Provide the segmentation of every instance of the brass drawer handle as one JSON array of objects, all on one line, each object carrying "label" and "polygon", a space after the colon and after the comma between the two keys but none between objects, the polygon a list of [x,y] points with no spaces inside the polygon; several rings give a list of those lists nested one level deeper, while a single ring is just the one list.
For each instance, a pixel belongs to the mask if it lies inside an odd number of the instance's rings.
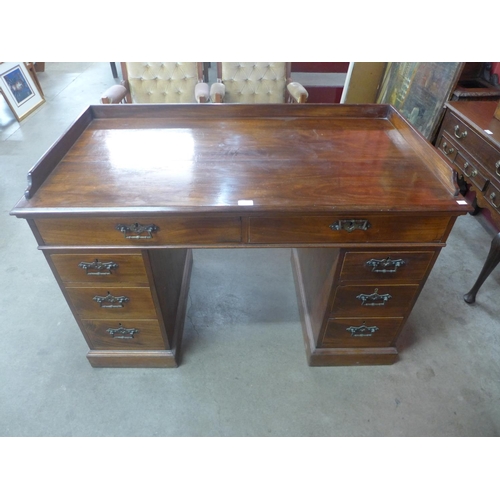
[{"label": "brass drawer handle", "polygon": [[467,135],[467,131],[460,132],[459,129],[459,125],[456,125],[454,128],[454,134],[457,139],[461,139],[466,137]]},{"label": "brass drawer handle", "polygon": [[467,162],[465,162],[464,165],[463,170],[464,168],[464,175],[468,177],[474,177],[477,175],[478,171],[473,166],[470,174],[467,173],[467,169],[472,166]]},{"label": "brass drawer handle", "polygon": [[365,322],[364,321],[362,325],[357,327],[351,326],[345,329],[351,333],[351,337],[369,337],[373,336],[374,333],[380,329],[376,326],[366,326]]},{"label": "brass drawer handle", "polygon": [[494,200],[496,199],[496,193],[494,192],[493,191],[490,195],[491,204],[496,208],[499,208],[500,206],[500,205],[495,204]]},{"label": "brass drawer handle", "polygon": [[448,149],[447,148],[448,146],[446,142],[445,141],[442,145],[442,150],[445,155],[449,155],[455,152],[454,148],[452,147]]},{"label": "brass drawer handle", "polygon": [[109,262],[101,262],[97,259],[90,263],[84,262],[79,263],[77,266],[85,270],[87,275],[92,276],[106,276],[112,274],[111,270],[115,270],[119,267],[117,263],[111,261]]},{"label": "brass drawer handle", "polygon": [[124,296],[120,296],[116,297],[110,294],[109,290],[106,296],[94,296],[93,299],[95,301],[103,308],[123,308],[125,303],[130,301],[129,297]]},{"label": "brass drawer handle", "polygon": [[333,230],[337,231],[344,230],[348,232],[352,232],[355,230],[361,230],[365,231],[369,229],[371,225],[368,220],[362,220],[350,219],[348,220],[339,220],[329,226]]},{"label": "brass drawer handle", "polygon": [[[116,229],[124,234],[126,239],[152,239],[153,235],[151,234],[155,232],[159,229],[155,224],[151,224],[146,226],[138,223],[131,224],[133,225],[117,224]],[[145,232],[149,234],[145,235],[141,235],[141,233],[145,233]],[[130,235],[126,233],[134,233],[136,234]]]},{"label": "brass drawer handle", "polygon": [[378,288],[376,288],[373,294],[361,294],[355,297],[360,300],[362,306],[385,306],[388,300],[393,297],[389,294],[378,294]]},{"label": "brass drawer handle", "polygon": [[391,259],[389,256],[388,258],[379,260],[375,259],[371,259],[366,262],[365,265],[372,268],[371,272],[380,273],[396,273],[398,268],[405,264],[405,261],[402,259]]},{"label": "brass drawer handle", "polygon": [[139,330],[135,328],[128,329],[123,327],[121,323],[119,323],[119,328],[114,329],[109,327],[106,331],[115,339],[133,339],[135,335],[139,333]]},{"label": "brass drawer handle", "polygon": [[496,173],[496,175],[500,176],[500,160],[495,163]]}]

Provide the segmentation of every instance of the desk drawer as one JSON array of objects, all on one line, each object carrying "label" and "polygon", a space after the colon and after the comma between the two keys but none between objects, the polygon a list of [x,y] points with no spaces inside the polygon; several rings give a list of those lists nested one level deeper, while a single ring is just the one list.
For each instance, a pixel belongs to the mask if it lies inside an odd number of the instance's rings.
[{"label": "desk drawer", "polygon": [[381,242],[438,242],[444,239],[449,221],[449,217],[424,217],[365,215],[353,216],[307,216],[250,218],[249,226],[249,243],[279,244],[286,243],[358,243]]},{"label": "desk drawer", "polygon": [[490,183],[487,188],[484,196],[487,201],[491,205],[492,209],[499,213],[500,213],[500,189],[496,184]]},{"label": "desk drawer", "polygon": [[466,179],[470,183],[474,185],[480,191],[484,190],[488,181],[484,174],[483,169],[469,154],[465,152],[464,148],[452,139],[449,138],[446,132],[443,131],[436,142],[437,147],[446,155],[448,159],[456,168]]},{"label": "desk drawer", "polygon": [[393,345],[402,325],[403,318],[363,318],[353,317],[351,318],[338,318],[330,319],[327,325],[324,337],[319,347],[327,348],[372,347],[387,347]]},{"label": "desk drawer", "polygon": [[466,154],[462,151],[458,151],[454,162],[459,168],[467,182],[471,183],[479,189],[479,191],[483,191],[486,187],[488,180],[483,174],[482,169],[479,165]]},{"label": "desk drawer", "polygon": [[173,216],[167,217],[136,218],[138,217],[65,218],[36,219],[35,223],[46,245],[110,246],[139,246],[156,245],[237,243],[241,241],[241,221],[239,217],[183,217]]},{"label": "desk drawer", "polygon": [[341,270],[340,281],[354,281],[352,280],[382,282],[387,280],[394,281],[419,281],[423,279],[434,256],[435,252],[346,252]]},{"label": "desk drawer", "polygon": [[129,319],[122,322],[107,320],[83,320],[82,324],[93,349],[100,350],[161,350],[165,349],[165,344],[163,340],[158,322],[154,320],[143,320]]},{"label": "desk drawer", "polygon": [[355,285],[341,286],[337,287],[334,300],[331,311],[331,316],[354,317],[388,317],[405,316],[412,304],[415,296],[419,288],[419,285],[389,285],[383,284],[377,285]]},{"label": "desk drawer", "polygon": [[451,136],[461,148],[468,152],[494,176],[497,176],[500,180],[500,151],[496,149],[481,137],[470,127],[459,118],[452,113],[448,111],[445,116],[441,129]]},{"label": "desk drawer", "polygon": [[68,283],[76,282],[83,283],[101,283],[99,284],[121,282],[149,284],[142,256],[141,254],[108,254],[90,253],[88,254],[52,254],[50,257],[60,276],[63,282]]},{"label": "desk drawer", "polygon": [[77,313],[83,319],[111,319],[116,318],[117,322],[124,318],[149,319],[156,319],[156,312],[152,298],[150,289],[147,287],[117,287],[93,288],[67,287],[66,290]]}]

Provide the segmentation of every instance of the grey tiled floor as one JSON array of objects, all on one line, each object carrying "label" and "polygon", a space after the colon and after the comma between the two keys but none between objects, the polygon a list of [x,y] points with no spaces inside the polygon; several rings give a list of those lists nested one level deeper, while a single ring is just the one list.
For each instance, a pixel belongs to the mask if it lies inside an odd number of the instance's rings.
[{"label": "grey tiled floor", "polygon": [[460,217],[404,330],[400,361],[393,366],[368,367],[309,368],[306,363],[288,250],[196,250],[183,347],[183,363],[179,369],[92,369],[85,357],[87,347],[26,222],[8,215],[26,187],[26,172],[89,104],[97,104],[101,93],[114,82],[108,63],[49,63],[39,77],[48,101],[20,124],[13,120],[9,110],[0,103],[1,233],[0,360],[0,436],[498,436],[500,432],[500,338],[499,315],[500,267],[494,272],[481,289],[476,305],[466,305],[462,299],[480,271],[492,236],[473,216]]}]

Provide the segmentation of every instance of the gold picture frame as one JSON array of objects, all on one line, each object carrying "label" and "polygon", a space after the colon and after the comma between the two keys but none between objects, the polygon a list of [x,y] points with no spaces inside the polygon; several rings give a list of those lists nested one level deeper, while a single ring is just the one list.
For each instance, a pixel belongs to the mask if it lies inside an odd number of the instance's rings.
[{"label": "gold picture frame", "polygon": [[45,100],[28,69],[24,62],[2,62],[0,65],[0,92],[4,97],[17,120],[20,121],[23,119],[45,102]]}]

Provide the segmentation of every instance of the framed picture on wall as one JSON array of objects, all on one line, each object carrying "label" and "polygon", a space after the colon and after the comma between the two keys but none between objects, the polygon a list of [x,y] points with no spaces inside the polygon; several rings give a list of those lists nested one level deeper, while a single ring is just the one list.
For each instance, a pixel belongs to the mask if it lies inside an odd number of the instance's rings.
[{"label": "framed picture on wall", "polygon": [[460,76],[464,63],[452,62],[393,62],[387,64],[378,96],[377,102],[391,104],[429,141],[433,139],[444,112],[444,103],[449,100]]},{"label": "framed picture on wall", "polygon": [[33,111],[45,102],[45,101],[26,66],[24,62],[4,62],[0,64],[0,90],[17,120],[22,120]]}]

